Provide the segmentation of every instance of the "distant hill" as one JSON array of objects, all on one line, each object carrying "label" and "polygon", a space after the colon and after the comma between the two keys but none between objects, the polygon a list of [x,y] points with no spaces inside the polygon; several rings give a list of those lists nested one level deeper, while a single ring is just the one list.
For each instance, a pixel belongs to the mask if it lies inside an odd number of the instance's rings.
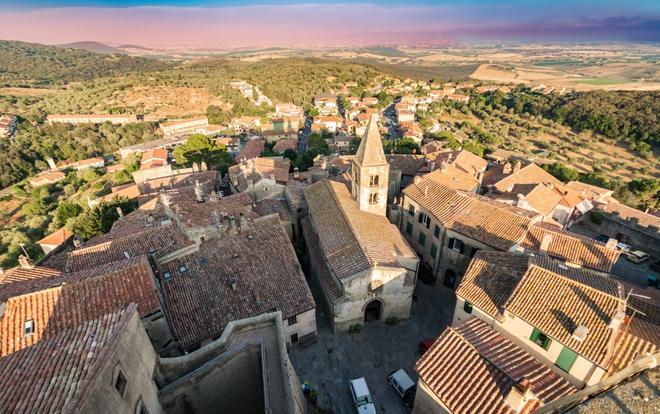
[{"label": "distant hill", "polygon": [[102,77],[129,73],[159,70],[167,68],[168,64],[150,59],[120,55],[101,54],[80,49],[64,48],[21,42],[0,40],[0,83],[9,86],[32,86],[47,87],[53,85],[60,85],[75,81],[83,81]]},{"label": "distant hill", "polygon": [[118,49],[125,50],[129,49],[133,49],[146,51],[150,51],[155,50],[150,48],[138,45],[133,45],[127,44],[125,45],[121,45],[116,48]]},{"label": "distant hill", "polygon": [[121,48],[117,48],[110,46],[106,45],[102,43],[91,41],[83,41],[81,42],[77,42],[65,44],[57,45],[57,47],[64,48],[77,49],[86,50],[91,52],[107,54],[126,54]]}]

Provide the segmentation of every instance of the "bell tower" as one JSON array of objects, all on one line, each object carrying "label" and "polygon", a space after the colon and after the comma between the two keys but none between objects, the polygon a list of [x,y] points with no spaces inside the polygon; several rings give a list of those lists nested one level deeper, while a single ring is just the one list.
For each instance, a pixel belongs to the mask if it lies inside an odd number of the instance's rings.
[{"label": "bell tower", "polygon": [[386,216],[386,211],[389,174],[389,164],[385,156],[378,127],[378,115],[373,114],[370,119],[367,128],[352,162],[352,196],[356,200],[360,210]]}]

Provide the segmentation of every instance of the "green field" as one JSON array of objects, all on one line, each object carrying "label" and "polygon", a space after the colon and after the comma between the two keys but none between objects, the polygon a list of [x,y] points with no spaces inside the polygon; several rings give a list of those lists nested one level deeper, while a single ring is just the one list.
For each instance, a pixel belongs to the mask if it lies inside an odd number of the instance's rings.
[{"label": "green field", "polygon": [[580,81],[580,83],[582,83],[590,85],[614,85],[618,84],[627,83],[628,81],[624,79],[620,79],[598,78],[594,78],[592,79],[588,79]]}]

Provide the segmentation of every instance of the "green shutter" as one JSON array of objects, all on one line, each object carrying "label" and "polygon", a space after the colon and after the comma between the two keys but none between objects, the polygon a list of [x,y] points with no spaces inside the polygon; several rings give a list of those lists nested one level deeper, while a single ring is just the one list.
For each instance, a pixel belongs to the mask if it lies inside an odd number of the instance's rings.
[{"label": "green shutter", "polygon": [[463,308],[466,313],[470,314],[472,313],[473,305],[470,303],[466,301],[465,300]]},{"label": "green shutter", "polygon": [[536,343],[540,334],[540,331],[536,330],[538,329],[533,329],[532,336],[531,334],[530,339],[531,341]]},{"label": "green shutter", "polygon": [[556,365],[565,372],[569,372],[577,358],[577,354],[565,346],[560,353],[556,361]]},{"label": "green shutter", "polygon": [[408,235],[412,235],[413,226],[412,223],[408,222],[406,225],[406,232]]},{"label": "green shutter", "polygon": [[434,244],[433,243],[430,252],[430,253],[434,260],[435,259],[437,254],[437,246]]}]

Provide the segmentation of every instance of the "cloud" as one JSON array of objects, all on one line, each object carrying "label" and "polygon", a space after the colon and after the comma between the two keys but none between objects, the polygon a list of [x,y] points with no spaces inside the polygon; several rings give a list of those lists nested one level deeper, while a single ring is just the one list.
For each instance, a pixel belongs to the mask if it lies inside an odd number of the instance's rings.
[{"label": "cloud", "polygon": [[[84,40],[93,40],[116,44],[135,43],[153,47],[167,47],[178,46],[208,48],[259,46],[319,46],[422,42],[437,38],[495,40],[511,39],[552,40],[660,40],[658,32],[658,19],[634,17],[612,17],[591,13],[588,18],[580,19],[565,9],[536,7],[532,4],[515,7],[510,4],[464,3],[459,6],[437,5],[421,5],[417,6],[337,3],[272,5],[266,4],[220,7],[170,7],[154,6],[119,8],[97,7],[46,8],[0,13],[0,38],[56,44]],[[604,13],[607,8],[601,8],[597,13]]]}]

